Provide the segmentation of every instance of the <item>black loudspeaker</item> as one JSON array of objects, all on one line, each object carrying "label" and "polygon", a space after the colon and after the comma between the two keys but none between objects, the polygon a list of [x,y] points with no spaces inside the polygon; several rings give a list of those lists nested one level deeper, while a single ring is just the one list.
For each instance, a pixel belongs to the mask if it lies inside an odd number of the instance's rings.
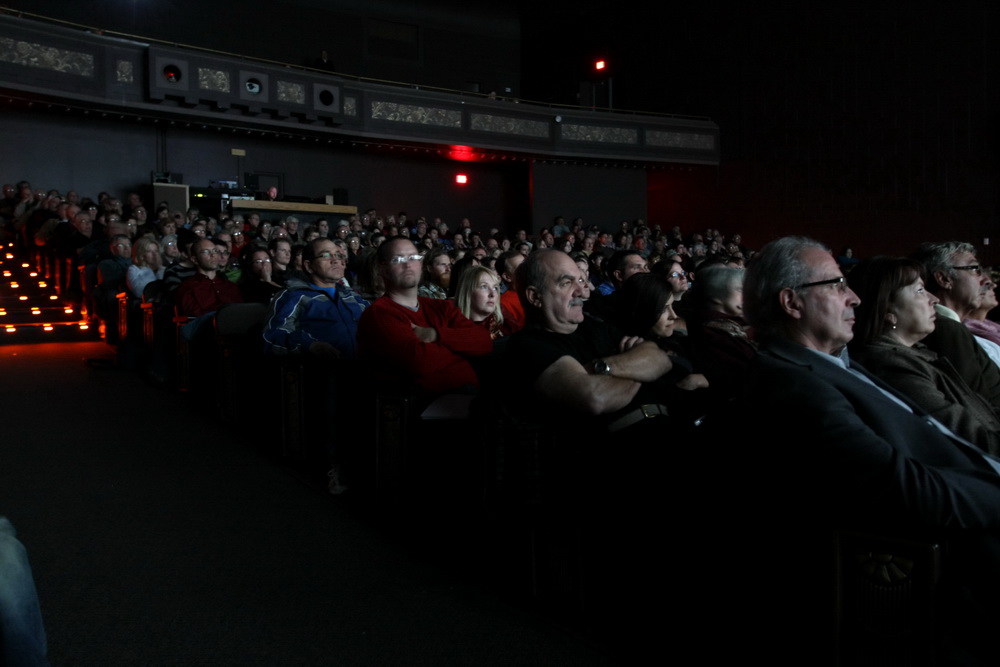
[{"label": "black loudspeaker", "polygon": [[153,188],[154,209],[161,201],[166,201],[171,211],[175,211],[186,212],[189,207],[189,189],[187,185],[178,184],[154,183]]},{"label": "black loudspeaker", "polygon": [[328,114],[339,114],[341,109],[340,90],[339,86],[320,84],[313,84],[313,109],[318,112]]},{"label": "black loudspeaker", "polygon": [[238,93],[240,101],[245,104],[253,111],[259,111],[261,106],[270,104],[270,78],[266,73],[239,70],[239,84]]},{"label": "black loudspeaker", "polygon": [[151,95],[161,98],[165,95],[186,95],[189,91],[197,89],[197,82],[193,81],[190,73],[191,69],[189,63],[186,59],[179,58],[172,54],[158,53],[152,51],[150,61],[150,77]]}]

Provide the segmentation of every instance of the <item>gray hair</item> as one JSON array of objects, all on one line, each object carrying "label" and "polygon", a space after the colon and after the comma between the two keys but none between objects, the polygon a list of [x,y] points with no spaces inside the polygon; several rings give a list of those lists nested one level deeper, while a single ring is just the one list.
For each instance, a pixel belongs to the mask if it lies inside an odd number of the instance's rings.
[{"label": "gray hair", "polygon": [[714,303],[719,303],[726,299],[737,287],[743,284],[745,273],[743,269],[730,267],[720,264],[712,264],[699,269],[696,274],[691,298],[694,302],[697,308],[705,308],[710,306]]},{"label": "gray hair", "polygon": [[968,243],[953,241],[947,242],[930,242],[922,243],[910,257],[923,265],[927,281],[926,288],[933,293],[939,293],[943,288],[936,280],[935,273],[941,272],[953,279],[957,277],[956,271],[952,267],[952,257],[959,253],[976,253],[975,247]]},{"label": "gray hair", "polygon": [[754,328],[757,336],[762,339],[779,335],[783,328],[787,317],[780,304],[778,296],[783,289],[790,288],[809,282],[812,270],[801,258],[805,250],[814,248],[829,252],[828,248],[819,242],[805,237],[792,236],[778,239],[767,244],[754,257],[745,273],[744,286],[744,316]]},{"label": "gray hair", "polygon": [[518,296],[526,315],[526,319],[533,320],[538,317],[536,310],[529,302],[526,294],[528,287],[533,287],[540,291],[544,290],[548,279],[548,272],[545,263],[546,258],[558,254],[566,255],[562,251],[551,249],[543,249],[532,253],[517,267],[515,278]]}]

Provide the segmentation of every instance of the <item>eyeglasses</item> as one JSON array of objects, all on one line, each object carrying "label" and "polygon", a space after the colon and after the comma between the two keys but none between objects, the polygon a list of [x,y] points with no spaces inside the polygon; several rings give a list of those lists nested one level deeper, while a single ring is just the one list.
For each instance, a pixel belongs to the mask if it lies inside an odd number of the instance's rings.
[{"label": "eyeglasses", "polygon": [[264,258],[266,259],[258,259],[252,260],[254,265],[255,264],[259,264],[261,265],[267,263],[271,263],[270,259]]},{"label": "eyeglasses", "polygon": [[339,261],[346,261],[347,257],[344,253],[333,253],[326,251],[317,254],[315,258],[318,259],[322,259],[326,260],[335,259]]},{"label": "eyeglasses", "polygon": [[846,293],[848,289],[844,276],[838,276],[838,277],[825,280],[812,282],[799,285],[793,289],[798,290],[816,286],[831,285],[840,293]]},{"label": "eyeglasses", "polygon": [[388,260],[388,264],[400,264],[407,263],[413,261],[422,261],[423,256],[418,254],[414,254],[412,255],[403,255],[390,257]]},{"label": "eyeglasses", "polygon": [[668,273],[668,278],[678,278],[685,277],[685,274],[682,272],[676,272],[676,271],[669,274]]},{"label": "eyeglasses", "polygon": [[950,268],[954,270],[969,271],[976,276],[981,276],[982,274],[981,266],[977,264],[972,265],[958,266],[951,266]]}]

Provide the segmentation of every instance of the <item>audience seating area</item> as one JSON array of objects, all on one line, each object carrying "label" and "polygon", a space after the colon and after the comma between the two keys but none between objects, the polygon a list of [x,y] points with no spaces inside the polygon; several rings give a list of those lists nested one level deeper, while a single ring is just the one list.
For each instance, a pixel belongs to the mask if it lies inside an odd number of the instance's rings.
[{"label": "audience seating area", "polygon": [[[480,540],[483,568],[495,568],[496,584],[607,640],[613,652],[629,653],[655,638],[667,615],[644,608],[646,581],[655,595],[673,594],[704,609],[719,587],[694,581],[718,564],[716,553],[694,568],[691,580],[664,585],[682,561],[675,552],[694,537],[717,549],[727,522],[708,527],[690,519],[678,522],[664,506],[664,525],[651,525],[648,511],[636,515],[605,497],[606,483],[578,461],[579,443],[566,442],[563,434],[512,418],[489,390],[478,396],[446,395],[427,405],[402,388],[380,385],[357,363],[323,363],[304,355],[265,355],[261,335],[269,310],[264,302],[223,305],[211,318],[211,334],[190,342],[179,331],[189,319],[178,315],[165,280],[150,282],[138,298],[120,284],[99,283],[93,266],[108,254],[96,253],[86,261],[87,248],[100,247],[120,222],[133,243],[144,226],[112,203],[94,207],[101,231],[73,240],[74,220],[59,221],[47,244],[31,232],[30,216],[7,224],[0,290],[0,321],[9,333],[60,328],[90,337],[100,331],[109,348],[108,358],[90,360],[97,367],[138,373],[164,391],[189,394],[191,409],[213,413],[225,426],[271,460],[334,492],[338,501],[383,525],[401,527],[420,520],[441,541]],[[940,546],[927,544],[886,544],[875,537],[838,534],[830,552],[836,554],[836,617],[828,636],[839,664],[865,664],[870,655],[910,656],[903,664],[921,664],[920,651],[935,626],[930,611],[941,566]],[[422,247],[485,247],[491,261],[525,237],[474,233],[464,223],[455,234],[420,217],[412,230],[405,220],[364,215],[321,230],[332,238],[357,239],[351,281],[363,285],[364,261],[375,238],[407,234]],[[250,238],[232,254],[266,248],[270,230],[288,227],[283,220],[206,220],[196,212],[165,211],[157,225],[145,229],[159,238],[188,226],[229,234],[237,230]],[[680,244],[679,231],[622,224],[617,247],[650,248],[650,261],[667,258],[666,248]],[[683,261],[715,252],[740,265],[751,252],[740,245],[697,235]],[[713,442],[724,428],[721,408],[671,447]],[[575,224],[557,231],[569,248],[589,248],[610,235]],[[341,449],[344,479],[328,480],[330,443]],[[542,230],[532,241],[534,247],[555,246],[551,230]],[[691,471],[708,462],[712,450],[690,454]],[[591,263],[593,285],[605,282],[599,261]],[[33,211],[42,211],[53,197],[65,204],[61,194],[40,197]],[[662,495],[663,504],[686,501],[671,488]],[[55,204],[42,222],[60,217]],[[676,482],[674,474],[663,475],[665,487]],[[906,564],[921,563],[910,579]],[[635,496],[656,504],[655,493]],[[298,239],[308,238],[309,228],[298,231]],[[629,553],[640,544],[644,554]],[[655,604],[669,609],[669,599]]]}]

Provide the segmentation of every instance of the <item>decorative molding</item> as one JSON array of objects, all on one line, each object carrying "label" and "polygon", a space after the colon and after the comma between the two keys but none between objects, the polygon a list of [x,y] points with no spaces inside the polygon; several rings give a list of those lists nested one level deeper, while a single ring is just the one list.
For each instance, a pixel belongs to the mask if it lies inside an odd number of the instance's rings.
[{"label": "decorative molding", "polygon": [[646,145],[659,147],[704,150],[715,150],[715,137],[710,134],[703,134],[684,132],[677,132],[653,130],[646,130]]},{"label": "decorative molding", "polygon": [[582,141],[603,143],[638,145],[638,129],[628,128],[584,125],[567,123],[562,125],[561,135],[562,139],[572,141]]},{"label": "decorative molding", "polygon": [[277,81],[277,98],[279,101],[296,104],[305,104],[306,97],[305,92],[305,84],[285,81]]},{"label": "decorative molding", "polygon": [[132,61],[118,59],[115,63],[115,81],[118,83],[134,83],[134,70]]},{"label": "decorative molding", "polygon": [[90,54],[47,46],[40,44],[9,38],[0,38],[0,61],[20,65],[92,78],[95,74],[94,57]]},{"label": "decorative molding", "polygon": [[640,163],[719,163],[719,127],[708,119],[599,112],[586,109],[558,108],[526,102],[515,104],[452,92],[339,77],[176,46],[140,43],[59,26],[29,23],[0,12],[0,91],[12,99],[32,101],[40,96],[86,114],[88,109],[120,109],[130,117],[193,121],[265,132],[284,132],[317,138],[355,137],[376,142],[402,141],[432,147],[464,145],[496,155],[507,152],[538,159]]},{"label": "decorative molding", "polygon": [[426,106],[422,106],[383,101],[372,101],[371,106],[371,119],[425,125],[431,125],[461,129],[462,111]]},{"label": "decorative molding", "polygon": [[198,67],[198,84],[200,89],[223,93],[230,93],[230,77],[228,72],[224,70],[213,69]]},{"label": "decorative molding", "polygon": [[470,113],[470,129],[475,130],[500,134],[524,136],[546,139],[550,138],[550,125],[547,121],[531,120],[522,118],[503,116],[494,114]]}]

